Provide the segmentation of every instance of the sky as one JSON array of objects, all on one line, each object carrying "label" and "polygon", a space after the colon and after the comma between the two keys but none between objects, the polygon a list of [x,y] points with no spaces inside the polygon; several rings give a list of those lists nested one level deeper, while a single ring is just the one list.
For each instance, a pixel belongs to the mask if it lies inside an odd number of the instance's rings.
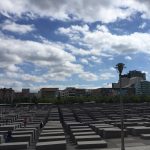
[{"label": "sky", "polygon": [[111,82],[118,82],[118,74],[115,67],[117,63],[123,63],[127,66],[122,73],[126,73],[130,70],[138,70],[146,73],[147,77],[147,80],[150,80],[150,11],[150,0],[1,0],[0,3],[0,88],[12,88],[19,91],[22,88],[30,88],[33,92],[43,87],[58,87],[63,90],[65,87],[90,88],[111,87]]}]

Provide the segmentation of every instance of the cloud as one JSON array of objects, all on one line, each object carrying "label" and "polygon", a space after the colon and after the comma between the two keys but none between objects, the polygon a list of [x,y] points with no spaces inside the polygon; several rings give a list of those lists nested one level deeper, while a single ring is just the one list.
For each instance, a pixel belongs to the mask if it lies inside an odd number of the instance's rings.
[{"label": "cloud", "polygon": [[110,67],[110,71],[116,71],[116,68],[114,67]]},{"label": "cloud", "polygon": [[34,31],[35,29],[34,25],[30,25],[18,24],[14,22],[7,20],[5,22],[0,25],[1,29],[4,30],[12,32],[15,32],[20,34],[24,34]]},{"label": "cloud", "polygon": [[[73,55],[78,56],[86,56],[90,55],[89,49],[85,49],[78,47],[76,47],[70,44],[65,44],[64,46],[65,50],[72,53]],[[79,42],[75,40],[75,42],[74,40],[74,38],[73,40],[76,44],[76,42]],[[72,40],[72,38],[70,38],[71,40]],[[79,39],[80,41],[80,38]],[[81,41],[81,43],[82,43],[82,42]]]},{"label": "cloud", "polygon": [[142,18],[146,19],[150,19],[150,11],[149,13],[150,5],[150,1],[148,0],[141,0],[143,1],[139,0],[135,0],[135,5],[131,6],[133,7],[138,10],[138,11],[142,13],[141,17],[142,15]]},{"label": "cloud", "polygon": [[97,30],[104,32],[109,32],[109,29],[104,25],[97,25],[96,29],[97,27]]},{"label": "cloud", "polygon": [[[124,54],[128,55],[129,54],[143,53],[150,54],[150,43],[149,45],[150,38],[150,34],[148,33],[144,33],[136,32],[126,35],[120,35],[112,34],[110,31],[106,30],[101,30],[97,29],[93,31],[92,31],[87,28],[86,33],[83,25],[80,27],[80,31],[75,30],[75,33],[73,37],[74,30],[72,30],[76,27],[72,26],[67,28],[65,29],[63,29],[63,33],[58,29],[61,33],[59,33],[69,37],[71,41],[77,43],[76,39],[78,39],[78,43],[79,42],[86,44],[87,48],[86,53],[87,51],[88,56],[102,57],[106,56],[104,57],[112,58],[116,55],[120,55]],[[65,33],[65,30],[69,32]],[[83,33],[82,30],[82,26],[83,28]]]},{"label": "cloud", "polygon": [[87,59],[83,58],[79,60],[82,61],[80,62],[87,65],[89,63]]},{"label": "cloud", "polygon": [[9,78],[5,78],[7,77],[3,74],[0,74],[1,79],[0,82],[0,88],[12,88],[21,89],[23,87],[24,83],[16,80],[17,79]]},{"label": "cloud", "polygon": [[129,56],[125,56],[125,59],[128,60],[132,60],[132,57]]},{"label": "cloud", "polygon": [[79,74],[79,77],[85,80],[90,81],[94,81],[98,80],[98,76],[92,73],[88,72],[83,72]]},{"label": "cloud", "polygon": [[129,18],[137,12],[141,12],[144,18],[150,15],[148,11],[149,5],[149,1],[147,0],[142,1],[138,0],[132,0],[128,1],[124,0],[118,0],[114,1],[110,0],[79,0],[41,0],[25,0],[20,1],[16,0],[6,0],[4,1],[0,1],[0,12],[4,15],[8,17],[14,16],[19,17],[24,16],[22,15],[27,16],[31,18],[40,17],[47,17],[51,19],[66,20],[82,20],[86,22],[90,22],[101,21],[105,23],[115,22],[119,19],[127,19]]},{"label": "cloud", "polygon": [[95,56],[91,56],[87,59],[91,62],[97,63],[101,63],[102,62],[101,58]]},{"label": "cloud", "polygon": [[115,59],[113,57],[109,57],[109,58],[107,59],[111,61]]},{"label": "cloud", "polygon": [[104,72],[106,73],[101,73],[99,77],[100,80],[108,80],[115,77],[115,75],[110,72]]},{"label": "cloud", "polygon": [[[64,62],[62,63],[69,61],[73,62],[76,58],[70,54],[66,52],[58,45],[50,42],[48,43],[43,43],[32,41],[28,41],[30,40],[25,41],[8,37],[4,36],[1,36],[0,39],[1,43],[0,48],[2,58],[1,60],[6,63],[15,63],[17,64],[23,62],[23,60],[30,61],[37,65],[49,66],[54,65],[58,60],[58,64]],[[14,44],[15,42],[15,46]]]},{"label": "cloud", "polygon": [[[10,37],[6,36],[1,33],[0,36],[0,54],[1,52],[0,59],[0,68],[3,73],[1,77],[1,80],[6,79],[11,80],[16,82],[16,84],[14,85],[12,81],[10,84],[7,82],[6,83],[2,82],[1,86],[10,85],[11,87],[17,85],[18,87],[18,84],[24,86],[28,87],[32,83],[46,83],[53,80],[59,81],[63,81],[75,74],[79,77],[84,80],[92,81],[97,79],[96,75],[90,72],[84,71],[84,69],[82,65],[77,63],[76,61],[76,57],[70,53],[66,51],[65,50],[65,44],[52,42],[43,40],[44,41],[40,42],[25,40],[15,39],[14,37]],[[26,63],[28,63],[32,66],[27,70],[25,70]]]},{"label": "cloud", "polygon": [[141,25],[140,23],[139,29],[144,29],[147,25],[146,21],[145,23],[144,21]]},{"label": "cloud", "polygon": [[[121,19],[131,19],[138,11],[142,18],[150,19],[150,14],[149,10],[150,6],[150,2],[147,0],[139,1],[141,0],[132,0],[128,1],[122,0],[118,0],[114,1],[110,0],[44,0],[24,0],[20,1],[16,0],[7,0],[3,1],[0,1],[0,13],[9,18],[10,19],[0,24],[1,30],[23,34],[29,33],[36,30],[34,25],[30,24],[22,24],[17,22],[17,19],[35,19],[41,17],[53,20],[73,21],[81,21],[83,25],[73,25],[67,28],[61,27],[55,32],[57,37],[60,34],[68,37],[68,43],[66,43],[47,41],[43,36],[34,35],[39,42],[35,41],[15,39],[15,37],[9,37],[0,33],[0,70],[4,74],[0,76],[2,80],[7,78],[8,80],[1,81],[1,85],[29,86],[31,84],[38,83],[47,85],[46,82],[54,80],[60,81],[64,81],[74,75],[84,80],[91,81],[104,80],[108,80],[114,77],[112,72],[105,71],[99,75],[88,71],[88,67],[97,63],[103,63],[103,59],[110,60],[114,60],[116,56],[121,55],[126,56],[125,59],[131,60],[130,54],[143,53],[150,54],[150,33],[145,33],[135,32],[131,34],[123,34],[119,35],[112,33],[107,26],[107,23],[115,22]],[[91,28],[91,23],[99,21],[104,25],[97,25],[95,29]],[[32,67],[27,70],[23,67],[25,63],[30,63]],[[139,26],[142,30],[146,25],[144,23]],[[9,21],[14,20],[16,21]]]}]

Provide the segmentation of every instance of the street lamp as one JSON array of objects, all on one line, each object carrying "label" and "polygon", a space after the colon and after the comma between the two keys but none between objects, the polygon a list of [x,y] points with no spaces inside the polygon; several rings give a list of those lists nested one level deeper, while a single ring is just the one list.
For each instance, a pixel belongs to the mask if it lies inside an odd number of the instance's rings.
[{"label": "street lamp", "polygon": [[121,96],[121,91],[122,87],[121,80],[121,76],[122,72],[125,67],[125,64],[121,63],[118,63],[115,68],[118,70],[119,76],[119,88],[120,94],[119,92],[120,103],[120,107],[121,117],[120,115],[121,120],[120,118],[121,124],[121,150],[125,150],[124,139],[124,113],[123,100]]}]

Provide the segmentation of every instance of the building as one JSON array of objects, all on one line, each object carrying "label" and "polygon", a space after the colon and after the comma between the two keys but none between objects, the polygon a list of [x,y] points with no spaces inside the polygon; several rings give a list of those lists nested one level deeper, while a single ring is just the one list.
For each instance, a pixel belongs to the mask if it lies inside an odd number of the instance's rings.
[{"label": "building", "polygon": [[129,71],[128,75],[127,73],[128,78],[139,77],[140,77],[144,80],[146,80],[146,74],[141,72],[142,71],[132,70],[134,71]]},{"label": "building", "polygon": [[64,97],[75,97],[76,95],[76,88],[72,87],[67,87],[64,91],[63,89],[63,93],[62,91]]},{"label": "building", "polygon": [[13,103],[14,98],[14,94],[15,94],[13,89],[11,88],[3,88],[1,89],[0,90],[0,103]]},{"label": "building", "polygon": [[101,96],[102,95],[101,90],[101,88],[96,88],[98,89],[91,89],[90,92],[90,96]]},{"label": "building", "polygon": [[78,96],[76,97],[81,96],[86,96],[86,89],[81,89],[73,87],[68,87],[65,89],[60,91],[60,96],[63,97],[73,97]]},{"label": "building", "polygon": [[15,92],[15,97],[14,95],[15,99],[14,97],[15,102],[20,103],[24,102],[25,103],[31,103],[33,101],[37,100],[38,96],[38,93],[32,93],[31,94],[30,89],[22,89],[22,91],[20,92]]},{"label": "building", "polygon": [[136,95],[150,95],[150,82],[148,81],[141,81],[137,83],[136,82],[135,87]]},{"label": "building", "polygon": [[82,89],[76,88],[76,96],[80,96],[78,97],[82,96],[86,96],[87,94],[87,90],[86,89]]},{"label": "building", "polygon": [[22,89],[22,91],[20,92],[15,92],[15,101],[18,102],[30,102],[31,98],[30,91],[30,89]]},{"label": "building", "polygon": [[[146,80],[146,74],[141,72],[142,71],[138,71],[134,70],[132,71],[128,71],[130,72],[121,76],[121,87],[124,88],[134,88],[135,84],[141,81]],[[112,88],[119,88],[120,84],[119,80],[118,83],[112,83]]]},{"label": "building", "polygon": [[[120,92],[120,88],[100,88],[96,89],[92,89],[91,92],[91,96],[115,96],[119,94]],[[134,95],[135,95],[135,88],[122,88],[122,94],[125,95],[131,95],[129,96]]]},{"label": "building", "polygon": [[58,97],[59,93],[59,88],[41,88],[39,92],[39,97],[42,98],[53,98]]},{"label": "building", "polygon": [[22,89],[22,96],[28,98],[30,98],[30,89]]},{"label": "building", "polygon": [[[134,96],[135,94],[135,88],[123,88],[122,87],[121,92],[122,95],[127,96]],[[116,95],[119,95],[120,93],[120,88],[115,88],[113,89],[114,93],[114,97]]]}]

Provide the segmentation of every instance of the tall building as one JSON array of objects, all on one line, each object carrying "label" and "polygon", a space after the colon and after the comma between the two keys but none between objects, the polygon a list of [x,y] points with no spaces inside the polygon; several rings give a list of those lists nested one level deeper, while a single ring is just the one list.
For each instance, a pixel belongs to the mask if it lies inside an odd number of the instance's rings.
[{"label": "tall building", "polygon": [[[128,71],[130,72],[121,76],[121,87],[124,88],[134,88],[135,84],[141,81],[146,80],[146,74],[141,72],[142,71],[138,71],[134,70],[132,71]],[[118,80],[118,83],[112,83],[112,88],[119,88],[120,83]]]},{"label": "tall building", "polygon": [[148,81],[141,81],[137,83],[136,82],[135,87],[136,95],[149,95],[150,97],[150,82]]},{"label": "tall building", "polygon": [[39,97],[42,98],[54,98],[58,96],[59,92],[59,88],[41,88],[39,92]]},{"label": "tall building", "polygon": [[3,88],[1,89],[0,90],[0,103],[13,103],[14,97],[14,90],[11,88]]}]

